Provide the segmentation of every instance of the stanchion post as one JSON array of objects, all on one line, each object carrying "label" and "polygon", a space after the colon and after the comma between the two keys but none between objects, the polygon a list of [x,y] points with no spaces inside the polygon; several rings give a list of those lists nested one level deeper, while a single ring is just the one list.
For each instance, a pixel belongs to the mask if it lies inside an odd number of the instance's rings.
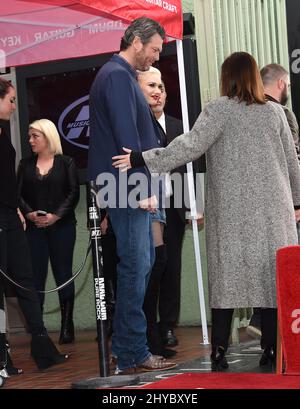
[{"label": "stanchion post", "polygon": [[109,354],[107,330],[107,317],[106,300],[105,281],[103,269],[102,249],[101,242],[101,227],[100,229],[101,218],[100,211],[97,205],[96,196],[96,187],[93,181],[90,184],[88,206],[88,219],[90,232],[93,268],[93,280],[95,296],[95,301],[96,319],[99,360],[100,377],[105,377],[109,376]]},{"label": "stanchion post", "polygon": [[97,191],[95,182],[90,182],[87,194],[88,216],[88,223],[90,228],[93,266],[93,273],[95,296],[96,320],[97,325],[98,343],[99,361],[100,377],[89,378],[85,380],[73,382],[72,389],[87,389],[114,388],[131,385],[136,385],[140,380],[139,376],[129,375],[110,376],[109,363],[109,354],[107,330],[107,315],[106,302],[105,281],[103,268],[103,264],[101,240],[101,228],[100,230],[101,219],[100,210],[97,204]]}]

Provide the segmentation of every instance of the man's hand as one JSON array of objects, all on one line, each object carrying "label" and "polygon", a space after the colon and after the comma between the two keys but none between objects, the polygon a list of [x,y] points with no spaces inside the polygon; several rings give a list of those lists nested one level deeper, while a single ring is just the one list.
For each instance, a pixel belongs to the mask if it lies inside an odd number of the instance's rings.
[{"label": "man's hand", "polygon": [[155,195],[154,195],[149,198],[144,199],[139,202],[139,205],[141,209],[146,210],[152,213],[155,213],[157,210],[158,203]]},{"label": "man's hand", "polygon": [[104,235],[106,234],[108,227],[108,215],[106,215],[102,221],[100,225],[101,234]]},{"label": "man's hand", "polygon": [[295,216],[296,222],[300,221],[300,209],[296,209],[298,210],[295,210]]}]

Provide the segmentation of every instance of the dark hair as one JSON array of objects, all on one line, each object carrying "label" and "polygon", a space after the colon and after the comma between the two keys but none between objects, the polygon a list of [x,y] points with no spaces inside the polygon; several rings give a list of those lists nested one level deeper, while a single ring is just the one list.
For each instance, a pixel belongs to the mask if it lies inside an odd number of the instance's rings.
[{"label": "dark hair", "polygon": [[0,98],[3,99],[9,91],[10,88],[13,88],[12,84],[8,81],[0,77]]},{"label": "dark hair", "polygon": [[235,52],[225,59],[221,68],[221,95],[230,97],[228,98],[238,97],[239,101],[245,101],[249,105],[254,103],[263,104],[267,102],[264,93],[264,88],[256,61],[251,55],[245,52]]},{"label": "dark hair", "polygon": [[263,67],[260,72],[263,83],[265,85],[273,84],[276,80],[278,80],[287,75],[289,75],[288,71],[282,66],[278,64],[274,63],[273,64],[269,64]]},{"label": "dark hair", "polygon": [[123,38],[122,36],[120,47],[120,51],[124,51],[131,45],[133,41],[136,36],[140,38],[142,44],[147,44],[150,40],[153,35],[159,34],[164,41],[165,37],[165,31],[163,27],[156,21],[146,17],[141,17],[134,20],[128,27],[125,32]]}]

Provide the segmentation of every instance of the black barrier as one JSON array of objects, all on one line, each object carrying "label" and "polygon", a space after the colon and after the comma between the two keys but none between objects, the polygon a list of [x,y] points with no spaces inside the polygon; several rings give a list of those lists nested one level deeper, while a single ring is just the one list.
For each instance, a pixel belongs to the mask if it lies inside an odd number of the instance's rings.
[{"label": "black barrier", "polygon": [[110,377],[109,360],[109,354],[107,328],[107,312],[106,303],[105,280],[103,269],[103,265],[101,239],[101,230],[100,226],[101,222],[100,210],[97,204],[97,191],[95,182],[90,182],[87,194],[88,218],[88,226],[90,231],[93,265],[93,273],[95,297],[96,318],[99,359],[100,378],[95,377],[72,383],[72,389],[87,389],[112,388],[137,384],[140,378],[136,376],[126,376],[122,375]]},{"label": "black barrier", "polygon": [[96,192],[95,187],[91,181],[91,183],[88,200],[88,221],[90,232],[92,254],[93,270],[93,278],[95,297],[95,301],[96,319],[99,359],[100,376],[105,377],[109,376],[109,351],[108,347],[107,324],[106,291],[105,293],[105,280],[103,270],[102,248],[101,243],[101,231],[100,227],[101,219],[100,213],[96,201]]}]

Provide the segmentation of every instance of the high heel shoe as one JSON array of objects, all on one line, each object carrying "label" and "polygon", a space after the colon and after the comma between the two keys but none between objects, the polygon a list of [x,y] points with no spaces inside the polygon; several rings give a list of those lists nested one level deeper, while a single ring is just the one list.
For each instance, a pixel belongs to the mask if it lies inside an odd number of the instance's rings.
[{"label": "high heel shoe", "polygon": [[270,346],[266,348],[265,348],[263,353],[260,359],[259,364],[260,366],[264,366],[269,365],[274,366],[276,362],[276,350],[274,347]]},{"label": "high heel shoe", "polygon": [[31,354],[39,370],[43,371],[51,367],[51,366],[60,364],[65,362],[70,356],[63,354],[59,353],[59,352],[46,332],[41,334],[35,335],[32,336],[31,345]]},{"label": "high heel shoe", "polygon": [[9,376],[14,375],[18,375],[23,373],[23,370],[15,367],[10,356],[10,346],[5,336],[4,336],[3,342],[4,340],[4,351],[6,363],[5,364],[5,369],[7,373]]},{"label": "high heel shoe", "polygon": [[215,372],[216,371],[222,371],[228,368],[228,364],[227,360],[225,356],[225,351],[224,347],[220,346],[219,346],[214,347],[213,345],[212,349],[211,358],[210,356],[211,362],[211,370]]},{"label": "high heel shoe", "polygon": [[15,375],[19,375],[23,373],[23,370],[14,366],[13,363],[13,362],[10,356],[10,354],[7,350],[7,357],[6,370],[9,376]]}]

